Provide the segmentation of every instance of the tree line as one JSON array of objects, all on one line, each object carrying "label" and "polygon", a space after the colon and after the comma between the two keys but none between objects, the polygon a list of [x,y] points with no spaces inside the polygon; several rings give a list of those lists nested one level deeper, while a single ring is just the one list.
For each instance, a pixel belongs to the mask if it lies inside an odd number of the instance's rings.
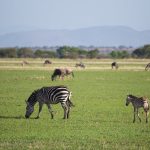
[{"label": "tree line", "polygon": [[110,53],[106,54],[101,53],[98,49],[88,50],[84,50],[80,48],[76,47],[65,46],[59,47],[56,51],[46,50],[42,50],[40,49],[34,50],[31,48],[0,48],[0,58],[73,58],[71,59],[80,58],[127,58],[131,57],[136,58],[150,58],[150,45],[146,45],[144,46],[136,49],[132,52],[130,52],[126,50],[122,50],[112,51]]}]

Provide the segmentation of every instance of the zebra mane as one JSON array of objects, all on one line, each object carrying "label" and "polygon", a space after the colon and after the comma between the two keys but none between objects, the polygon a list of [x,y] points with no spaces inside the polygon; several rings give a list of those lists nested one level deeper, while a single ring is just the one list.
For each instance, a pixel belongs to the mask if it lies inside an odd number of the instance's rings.
[{"label": "zebra mane", "polygon": [[32,104],[36,103],[37,102],[36,97],[36,95],[39,90],[40,89],[33,91],[31,95],[29,97],[27,101],[28,102]]},{"label": "zebra mane", "polygon": [[129,94],[128,97],[135,99],[137,99],[139,98],[133,95]]}]

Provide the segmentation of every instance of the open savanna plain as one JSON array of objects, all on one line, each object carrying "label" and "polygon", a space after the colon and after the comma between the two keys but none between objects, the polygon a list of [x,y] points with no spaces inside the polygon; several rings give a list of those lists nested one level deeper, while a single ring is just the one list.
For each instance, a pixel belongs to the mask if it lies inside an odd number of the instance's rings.
[{"label": "open savanna plain", "polygon": [[[139,111],[142,120],[141,124],[137,118],[135,123],[133,123],[133,110],[132,105],[125,106],[125,102],[127,94],[132,94],[138,96],[147,96],[150,100],[150,71],[145,71],[145,65],[150,62],[150,60],[141,59],[136,59],[116,60],[120,66],[118,70],[112,70],[110,65],[113,60],[109,59],[82,60],[86,67],[85,69],[77,68],[74,67],[79,60],[72,60],[52,59],[53,64],[49,65],[43,66],[44,59],[25,59],[30,63],[27,65],[21,66],[22,59],[0,59],[0,86],[1,84],[0,93],[0,149],[4,150],[11,149],[24,149],[22,150],[31,149],[48,149],[57,150],[65,149],[72,150],[81,149],[85,150],[92,149],[136,149],[146,150],[150,149],[150,115],[148,124],[145,123],[145,115],[142,109]],[[67,120],[63,120],[63,110],[60,104],[54,105],[52,107],[55,115],[53,121],[51,118],[46,106],[44,106],[39,119],[34,119],[38,112],[38,105],[35,106],[35,110],[30,119],[26,119],[24,118],[26,106],[25,102],[33,91],[44,86],[52,86],[54,85],[66,85],[72,92],[72,101],[76,107],[71,108],[70,118]],[[74,78],[68,77],[63,80],[51,81],[49,77],[53,74],[53,70],[58,67],[69,67],[74,69]]]}]

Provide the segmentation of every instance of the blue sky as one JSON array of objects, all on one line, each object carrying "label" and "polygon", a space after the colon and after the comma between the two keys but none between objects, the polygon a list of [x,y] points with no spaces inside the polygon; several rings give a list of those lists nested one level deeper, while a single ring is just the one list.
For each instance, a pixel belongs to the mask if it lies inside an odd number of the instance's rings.
[{"label": "blue sky", "polygon": [[75,29],[94,26],[115,25],[121,25],[131,27],[137,30],[145,30],[150,29],[150,0],[0,0],[0,35],[9,32],[14,32],[23,30],[44,29]]}]

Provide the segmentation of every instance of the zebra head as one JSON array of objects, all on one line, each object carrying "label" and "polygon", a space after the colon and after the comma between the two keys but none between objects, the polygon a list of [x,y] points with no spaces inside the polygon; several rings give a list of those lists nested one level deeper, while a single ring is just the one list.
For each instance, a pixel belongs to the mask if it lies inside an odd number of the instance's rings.
[{"label": "zebra head", "polygon": [[126,102],[126,106],[128,106],[131,101],[132,98],[130,97],[133,95],[127,95]]},{"label": "zebra head", "polygon": [[27,106],[26,107],[26,112],[25,117],[28,118],[29,118],[31,114],[32,114],[34,110],[34,106],[37,101],[36,95],[38,90],[37,90],[33,92],[30,96],[26,102]]},{"label": "zebra head", "polygon": [[25,118],[29,118],[31,114],[32,114],[34,110],[34,106],[33,106],[28,102],[26,101],[27,106],[26,107],[26,111]]}]

